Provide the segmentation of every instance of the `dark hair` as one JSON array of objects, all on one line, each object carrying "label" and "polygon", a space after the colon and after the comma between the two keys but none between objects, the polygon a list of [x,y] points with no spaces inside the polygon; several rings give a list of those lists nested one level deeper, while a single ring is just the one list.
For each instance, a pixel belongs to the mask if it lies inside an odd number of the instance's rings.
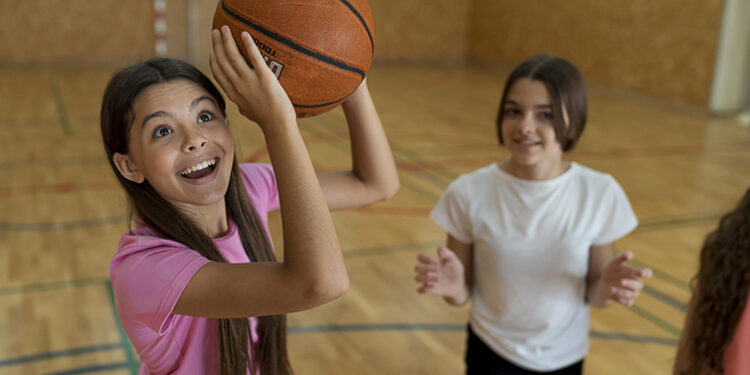
[{"label": "dark hair", "polygon": [[[543,83],[548,91],[551,101],[556,138],[564,151],[572,150],[584,129],[587,117],[587,96],[583,77],[577,68],[569,62],[561,58],[544,54],[529,57],[513,70],[506,81],[502,96],[496,121],[499,143],[504,144],[501,128],[504,116],[504,112],[508,91],[516,81],[522,78],[526,78]],[[566,124],[563,108],[567,114],[570,123]]]},{"label": "dark hair", "polygon": [[[101,131],[109,162],[128,197],[131,217],[135,214],[144,224],[165,238],[182,243],[210,260],[217,262],[226,262],[209,236],[190,219],[156,192],[149,182],[135,183],[123,177],[118,171],[113,160],[114,153],[128,154],[129,136],[134,117],[133,103],[140,93],[150,86],[178,79],[186,79],[196,84],[213,96],[224,116],[226,103],[214,83],[196,68],[179,60],[164,58],[155,58],[122,69],[112,77],[104,93],[101,111]],[[258,317],[258,343],[252,343],[248,318],[218,319],[218,367],[221,374],[245,374],[249,366],[251,373],[274,374],[288,374],[292,372],[288,359],[286,347],[286,315]],[[257,216],[243,184],[235,156],[225,199],[228,215],[235,223],[247,256],[253,262],[275,261],[275,256],[264,228]],[[252,355],[252,361],[248,356],[248,341]]]},{"label": "dark hair", "polygon": [[734,336],[734,331],[746,306],[750,281],[750,188],[736,208],[721,218],[718,228],[707,236],[700,255],[700,266],[698,274],[691,281],[696,286],[693,304],[693,314],[688,331],[692,333],[692,339],[689,343],[690,367],[686,373],[691,374],[714,373],[723,374],[723,357]]}]

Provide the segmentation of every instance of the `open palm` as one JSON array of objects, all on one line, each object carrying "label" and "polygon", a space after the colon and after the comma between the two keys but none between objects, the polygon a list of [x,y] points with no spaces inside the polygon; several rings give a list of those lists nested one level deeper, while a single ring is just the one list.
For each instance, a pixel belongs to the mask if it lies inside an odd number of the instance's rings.
[{"label": "open palm", "polygon": [[415,280],[421,284],[417,291],[424,294],[429,294],[446,297],[455,297],[461,290],[464,286],[465,281],[463,265],[454,252],[447,248],[442,246],[437,249],[438,257],[436,258],[423,254],[419,254],[417,258],[418,262],[415,268],[416,275]]}]

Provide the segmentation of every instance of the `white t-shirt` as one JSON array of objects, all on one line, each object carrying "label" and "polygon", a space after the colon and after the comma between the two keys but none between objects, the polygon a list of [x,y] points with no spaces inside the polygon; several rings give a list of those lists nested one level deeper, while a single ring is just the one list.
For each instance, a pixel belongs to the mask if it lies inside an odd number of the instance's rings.
[{"label": "white t-shirt", "polygon": [[586,282],[590,247],[614,242],[637,227],[637,219],[623,190],[610,175],[598,172],[572,162],[570,168],[554,179],[539,181],[524,180],[508,174],[495,163],[460,177],[451,183],[430,214],[430,218],[461,243],[473,244],[473,284],[470,323],[476,334],[498,354],[519,366],[535,371],[547,371],[559,369],[580,361],[588,352],[589,311],[585,299]]}]

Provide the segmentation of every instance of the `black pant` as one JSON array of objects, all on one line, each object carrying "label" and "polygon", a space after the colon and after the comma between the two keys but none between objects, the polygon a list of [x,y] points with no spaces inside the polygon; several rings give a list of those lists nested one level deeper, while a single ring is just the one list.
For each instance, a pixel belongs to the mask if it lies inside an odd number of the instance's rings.
[{"label": "black pant", "polygon": [[583,360],[565,368],[549,372],[538,372],[524,369],[515,365],[501,357],[485,344],[473,331],[469,325],[467,325],[468,336],[465,360],[467,368],[466,375],[531,375],[536,374],[559,375],[581,375],[583,367]]}]

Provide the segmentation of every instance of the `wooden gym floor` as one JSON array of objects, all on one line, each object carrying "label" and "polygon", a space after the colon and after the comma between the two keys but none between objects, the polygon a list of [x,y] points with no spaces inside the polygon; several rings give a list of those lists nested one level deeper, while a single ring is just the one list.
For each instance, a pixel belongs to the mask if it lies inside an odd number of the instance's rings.
[{"label": "wooden gym floor", "polygon": [[[0,259],[0,374],[135,374],[138,360],[117,322],[107,269],[120,235],[127,230],[124,198],[104,157],[98,127],[99,98],[113,69],[74,69],[0,68]],[[460,175],[503,158],[507,153],[496,145],[493,121],[506,71],[475,68],[374,66],[368,82],[397,159],[402,188],[392,200],[363,208],[333,214],[351,278],[351,288],[344,297],[323,307],[289,316],[290,355],[297,374],[462,374],[467,308],[453,308],[434,297],[416,295],[412,268],[418,252],[431,252],[444,241],[445,233],[427,218],[427,214],[447,184]],[[641,222],[637,230],[618,244],[619,249],[633,249],[637,265],[651,267],[656,273],[633,308],[592,309],[591,351],[585,362],[585,374],[669,374],[689,297],[688,281],[696,270],[697,256],[704,236],[738,200],[750,183],[750,132],[731,119],[711,118],[704,111],[590,86],[590,120],[578,149],[568,157],[597,170],[611,173],[624,187]],[[339,109],[301,121],[300,125],[316,167],[323,171],[348,168],[350,159],[343,113]],[[259,131],[230,108],[241,161],[269,161]],[[278,214],[270,218],[275,239],[280,239]]]}]

